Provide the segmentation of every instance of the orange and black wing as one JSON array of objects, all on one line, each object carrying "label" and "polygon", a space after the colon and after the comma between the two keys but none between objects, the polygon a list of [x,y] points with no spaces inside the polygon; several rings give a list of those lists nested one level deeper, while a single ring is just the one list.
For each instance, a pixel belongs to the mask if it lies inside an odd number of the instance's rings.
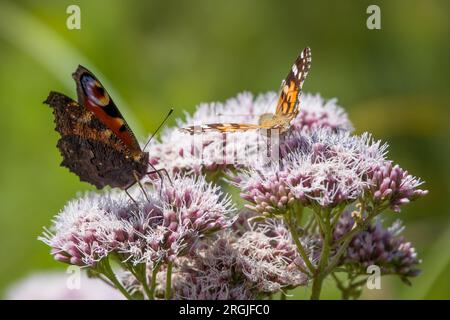
[{"label": "orange and black wing", "polygon": [[132,153],[127,145],[106,125],[98,118],[96,114],[63,94],[51,91],[45,102],[52,108],[55,119],[56,130],[61,136],[57,144],[63,158],[61,165],[78,175],[81,181],[89,182],[100,189],[106,186],[125,188],[136,180],[135,173],[141,176],[146,172],[148,164],[148,153]]},{"label": "orange and black wing", "polygon": [[138,142],[130,128],[110,96],[98,79],[88,70],[84,66],[79,66],[72,76],[76,82],[77,88],[78,102],[87,109],[93,112],[100,121],[108,128],[133,151],[136,152],[141,151],[140,146]]},{"label": "orange and black wing", "polygon": [[281,87],[281,91],[277,105],[275,114],[278,116],[286,116],[290,119],[293,119],[297,116],[298,112],[299,97],[301,92],[303,83],[310,69],[311,61],[311,51],[309,47],[306,47],[297,58],[285,80],[283,80]]},{"label": "orange and black wing", "polygon": [[[275,116],[282,116],[282,119],[287,119],[292,120],[298,113],[298,99],[301,92],[302,86],[310,68],[311,60],[311,50],[307,46],[300,54],[294,63],[287,77],[282,83],[280,96],[276,108]],[[280,123],[268,121],[259,125],[253,124],[225,123],[217,123],[186,127],[181,129],[181,130],[192,134],[210,131],[229,132],[233,132],[244,131],[252,129],[267,129],[279,127]]]},{"label": "orange and black wing", "polygon": [[254,124],[249,124],[229,123],[211,123],[213,124],[208,124],[195,126],[191,126],[182,128],[180,130],[191,134],[209,132],[213,131],[226,132],[236,132],[262,128],[262,126]]}]

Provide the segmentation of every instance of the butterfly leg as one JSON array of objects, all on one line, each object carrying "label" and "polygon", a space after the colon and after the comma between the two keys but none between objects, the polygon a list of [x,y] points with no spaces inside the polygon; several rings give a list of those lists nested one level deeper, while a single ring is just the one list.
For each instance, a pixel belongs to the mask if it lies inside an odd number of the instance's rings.
[{"label": "butterfly leg", "polygon": [[136,181],[137,182],[133,183],[134,184],[137,183],[139,186],[145,197],[148,203],[149,201],[150,203],[150,200],[147,193],[144,188],[141,182],[140,181],[139,177],[136,171],[134,171],[133,174],[136,180]]},{"label": "butterfly leg", "polygon": [[137,202],[131,195],[128,191],[128,189],[132,187],[135,183],[136,182],[134,182],[124,189],[125,192],[135,205],[138,207],[138,203]]},{"label": "butterfly leg", "polygon": [[158,176],[161,182],[161,190],[163,186],[163,181],[164,177],[162,176],[161,172],[165,172],[164,173],[171,184],[173,187],[173,183],[168,172],[165,168],[160,169],[156,169],[152,164],[149,164],[153,170],[146,173],[148,175],[156,173]]}]

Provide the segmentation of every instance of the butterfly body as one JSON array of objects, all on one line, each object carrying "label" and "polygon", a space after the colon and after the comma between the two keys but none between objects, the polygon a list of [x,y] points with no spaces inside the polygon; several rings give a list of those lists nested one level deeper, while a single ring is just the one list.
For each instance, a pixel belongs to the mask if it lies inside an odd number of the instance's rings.
[{"label": "butterfly body", "polygon": [[183,131],[192,134],[200,132],[214,131],[227,132],[233,132],[244,131],[254,129],[279,129],[281,134],[289,130],[291,121],[298,115],[299,109],[299,99],[304,81],[310,69],[311,61],[311,50],[307,47],[302,51],[293,64],[291,69],[286,78],[282,82],[280,95],[277,104],[275,113],[266,113],[260,116],[258,124],[224,123],[218,123],[206,124],[198,126],[192,126],[180,129]]},{"label": "butterfly body", "polygon": [[258,123],[261,128],[268,129],[272,128],[274,129],[278,129],[281,131],[279,132],[284,132],[288,130],[290,122],[292,119],[291,117],[284,115],[279,115],[271,113],[265,113],[260,116],[259,121]]},{"label": "butterfly body", "polygon": [[77,85],[78,103],[62,93],[51,92],[45,102],[52,108],[55,117],[56,131],[62,136],[58,141],[57,146],[63,158],[61,165],[68,168],[72,172],[78,175],[81,181],[85,181],[94,185],[99,189],[107,186],[125,189],[145,176],[149,165],[148,161],[149,157],[148,153],[142,151],[135,137],[107,92],[93,74],[83,67],[79,66],[77,70],[73,75]]}]

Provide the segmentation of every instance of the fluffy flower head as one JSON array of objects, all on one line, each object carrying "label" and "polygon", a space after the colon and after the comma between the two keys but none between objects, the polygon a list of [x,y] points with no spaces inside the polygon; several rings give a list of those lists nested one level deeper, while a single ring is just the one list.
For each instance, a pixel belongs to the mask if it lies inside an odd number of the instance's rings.
[{"label": "fluffy flower head", "polygon": [[92,266],[112,252],[134,263],[149,262],[171,259],[175,256],[186,254],[198,239],[225,228],[234,221],[234,209],[228,197],[224,197],[218,188],[202,178],[178,176],[173,179],[173,185],[149,193],[150,202],[142,195],[137,198],[137,204],[123,194],[115,192],[100,194],[90,194],[70,202],[66,206],[55,218],[51,230],[46,230],[41,239],[52,248],[52,253],[57,260],[78,265]]}]

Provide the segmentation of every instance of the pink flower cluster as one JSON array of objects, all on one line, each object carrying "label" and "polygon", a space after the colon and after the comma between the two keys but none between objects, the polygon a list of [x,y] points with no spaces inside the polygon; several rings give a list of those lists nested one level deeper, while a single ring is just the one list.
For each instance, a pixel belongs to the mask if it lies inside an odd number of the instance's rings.
[{"label": "pink flower cluster", "polygon": [[122,193],[90,194],[70,202],[55,218],[51,230],[47,230],[41,238],[46,243],[52,248],[52,253],[56,260],[77,265],[93,266],[112,252],[135,264],[145,262],[154,263],[172,259],[177,256],[186,254],[195,244],[197,240],[219,230],[227,228],[234,220],[234,208],[229,197],[222,194],[218,187],[206,182],[203,178],[179,176],[173,179],[173,184],[165,187],[160,191],[151,191],[149,203],[142,194],[137,199],[137,205]]}]

